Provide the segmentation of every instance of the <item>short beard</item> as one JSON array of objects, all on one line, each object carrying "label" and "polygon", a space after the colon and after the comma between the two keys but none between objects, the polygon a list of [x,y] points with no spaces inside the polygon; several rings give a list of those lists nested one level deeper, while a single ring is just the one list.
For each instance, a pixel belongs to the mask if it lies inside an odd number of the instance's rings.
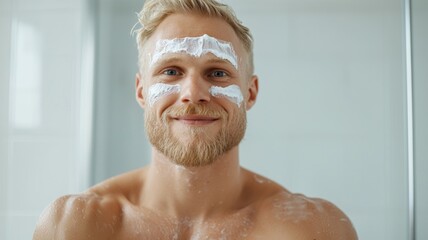
[{"label": "short beard", "polygon": [[[149,140],[154,147],[176,164],[189,167],[205,166],[211,164],[221,156],[239,144],[244,136],[246,128],[246,113],[244,108],[239,108],[234,115],[234,119],[229,119],[229,115],[223,109],[210,107],[204,104],[189,104],[178,107],[172,107],[165,110],[160,119],[156,116],[156,112],[151,109],[145,112],[145,127]],[[171,117],[184,116],[182,115],[194,114],[214,117],[218,117],[222,122],[222,126],[218,133],[214,136],[209,136],[203,129],[203,127],[191,126],[185,129],[190,136],[188,142],[184,142],[176,137],[172,132],[170,127]]]}]

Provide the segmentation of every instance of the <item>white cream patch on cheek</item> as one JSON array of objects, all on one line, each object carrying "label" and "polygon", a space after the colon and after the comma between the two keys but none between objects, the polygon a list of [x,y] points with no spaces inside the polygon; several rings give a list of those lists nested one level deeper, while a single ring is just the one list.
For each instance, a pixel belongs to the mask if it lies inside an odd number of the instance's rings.
[{"label": "white cream patch on cheek", "polygon": [[194,57],[199,57],[207,53],[211,53],[217,57],[228,61],[238,70],[238,59],[236,54],[231,43],[224,41],[219,40],[206,34],[199,37],[190,37],[170,39],[162,39],[157,41],[155,50],[152,56],[150,66],[151,66],[160,60],[163,55],[173,53],[183,53],[188,54]]},{"label": "white cream patch on cheek", "polygon": [[[150,106],[153,106],[156,102],[162,98],[172,94],[180,93],[182,87],[178,84],[173,85],[169,84],[160,83],[156,83],[149,87],[148,92],[148,102]],[[223,97],[236,104],[240,107],[243,101],[243,96],[240,87],[237,85],[231,85],[227,87],[212,86],[209,90],[209,93],[214,97]]]},{"label": "white cream patch on cheek", "polygon": [[149,87],[148,92],[148,101],[150,106],[154,106],[152,105],[163,97],[176,93],[178,93],[181,91],[181,87],[178,83],[174,85],[161,83],[157,83]]},{"label": "white cream patch on cheek", "polygon": [[239,108],[244,99],[240,88],[238,85],[231,85],[227,87],[212,86],[209,91],[212,96],[217,97],[224,97],[228,99],[230,101],[236,104],[237,104]]}]

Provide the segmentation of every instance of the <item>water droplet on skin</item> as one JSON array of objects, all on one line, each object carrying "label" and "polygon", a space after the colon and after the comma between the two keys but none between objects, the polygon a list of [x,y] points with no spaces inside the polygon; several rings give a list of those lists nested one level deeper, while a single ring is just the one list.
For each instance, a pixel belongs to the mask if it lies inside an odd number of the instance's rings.
[{"label": "water droplet on skin", "polygon": [[255,181],[261,184],[265,183],[265,180],[259,176],[258,175],[254,175],[254,177]]},{"label": "water droplet on skin", "polygon": [[275,210],[275,215],[278,220],[291,221],[295,223],[305,220],[313,216],[314,214],[310,209],[309,204],[311,203],[307,199],[301,196],[295,196],[288,194],[279,197],[275,199],[273,205]]}]

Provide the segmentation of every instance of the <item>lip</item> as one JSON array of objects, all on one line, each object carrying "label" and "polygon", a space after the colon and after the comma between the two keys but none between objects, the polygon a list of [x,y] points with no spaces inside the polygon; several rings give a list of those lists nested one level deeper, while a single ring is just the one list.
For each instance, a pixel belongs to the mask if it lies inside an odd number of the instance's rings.
[{"label": "lip", "polygon": [[187,115],[183,116],[180,116],[174,117],[171,119],[190,125],[207,125],[217,121],[218,119],[219,121],[219,117],[208,116],[200,115]]}]

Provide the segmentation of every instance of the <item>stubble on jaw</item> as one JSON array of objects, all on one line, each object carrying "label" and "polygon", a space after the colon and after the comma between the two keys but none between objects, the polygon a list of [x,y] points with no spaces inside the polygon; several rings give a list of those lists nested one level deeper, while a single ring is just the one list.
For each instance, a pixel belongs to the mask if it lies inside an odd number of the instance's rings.
[{"label": "stubble on jaw", "polygon": [[[188,104],[175,107],[173,106],[165,110],[160,117],[156,116],[155,110],[151,108],[145,110],[145,127],[149,140],[154,147],[176,164],[187,167],[194,167],[210,165],[222,155],[240,143],[244,136],[246,127],[246,113],[244,108],[237,108],[233,115],[235,119],[230,119],[229,115],[224,109],[211,106],[204,104]],[[221,129],[212,137],[205,131],[204,127],[190,126],[183,130],[189,135],[186,142],[174,135],[171,128],[171,121],[175,121],[170,116],[184,116],[192,114],[219,118],[222,123]]]}]

